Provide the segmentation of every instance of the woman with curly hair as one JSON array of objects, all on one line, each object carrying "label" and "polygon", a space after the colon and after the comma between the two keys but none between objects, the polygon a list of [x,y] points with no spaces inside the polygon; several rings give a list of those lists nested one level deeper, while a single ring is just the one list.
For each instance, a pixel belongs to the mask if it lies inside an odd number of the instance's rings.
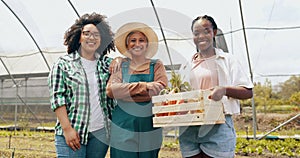
[{"label": "woman with curly hair", "polygon": [[57,157],[83,157],[104,158],[108,149],[108,121],[111,117],[111,111],[114,106],[114,101],[106,95],[105,88],[110,75],[109,67],[113,59],[106,55],[112,51],[115,51],[113,39],[113,34],[109,25],[105,20],[106,17],[99,14],[94,13],[90,14],[86,14],[77,19],[73,25],[65,32],[64,43],[67,47],[68,54],[60,57],[53,67],[49,75],[48,81],[50,94],[51,108],[56,114],[57,118],[57,122],[55,128],[55,142]]}]

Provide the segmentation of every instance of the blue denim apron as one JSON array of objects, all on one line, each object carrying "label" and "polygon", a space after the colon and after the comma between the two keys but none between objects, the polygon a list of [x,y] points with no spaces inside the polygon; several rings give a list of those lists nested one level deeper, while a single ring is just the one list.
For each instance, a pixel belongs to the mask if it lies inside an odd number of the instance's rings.
[{"label": "blue denim apron", "polygon": [[[149,101],[145,102],[129,102],[121,100],[117,100],[118,106],[114,110],[112,115],[111,138],[111,149],[110,153],[112,158],[157,158],[161,146],[162,140],[162,128],[153,128],[153,124],[152,119],[153,115],[152,112],[152,108],[153,104]],[[130,74],[128,73],[130,61],[124,62],[122,64],[122,73],[123,83],[140,82],[150,82],[154,81],[154,67],[157,60],[151,60],[150,65],[150,74]]]}]

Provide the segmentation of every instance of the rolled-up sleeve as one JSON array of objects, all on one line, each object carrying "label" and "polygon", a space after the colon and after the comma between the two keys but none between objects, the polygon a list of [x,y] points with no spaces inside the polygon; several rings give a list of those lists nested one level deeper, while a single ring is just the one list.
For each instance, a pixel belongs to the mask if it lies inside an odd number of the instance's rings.
[{"label": "rolled-up sleeve", "polygon": [[64,81],[65,75],[61,68],[62,67],[58,64],[55,64],[49,74],[48,81],[50,97],[51,108],[54,112],[58,107],[65,105],[66,105],[66,97],[65,99],[66,86]]},{"label": "rolled-up sleeve", "polygon": [[155,69],[154,71],[155,75],[154,80],[155,82],[159,82],[165,87],[167,86],[168,82],[168,80],[165,68],[161,60],[158,60],[156,66],[155,64]]}]

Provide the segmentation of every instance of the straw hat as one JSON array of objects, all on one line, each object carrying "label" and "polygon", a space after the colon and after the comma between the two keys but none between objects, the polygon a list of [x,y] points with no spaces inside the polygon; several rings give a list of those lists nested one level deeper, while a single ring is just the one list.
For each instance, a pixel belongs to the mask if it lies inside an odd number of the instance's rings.
[{"label": "straw hat", "polygon": [[147,59],[148,58],[152,58],[157,52],[158,46],[158,38],[156,34],[153,30],[152,28],[151,28],[147,25],[143,23],[137,22],[133,22],[125,24],[118,29],[115,35],[115,44],[119,52],[125,56],[131,58],[131,54],[128,52],[127,51],[126,44],[126,40],[129,33],[136,31],[142,32],[147,38],[148,40],[148,47],[145,55]]}]

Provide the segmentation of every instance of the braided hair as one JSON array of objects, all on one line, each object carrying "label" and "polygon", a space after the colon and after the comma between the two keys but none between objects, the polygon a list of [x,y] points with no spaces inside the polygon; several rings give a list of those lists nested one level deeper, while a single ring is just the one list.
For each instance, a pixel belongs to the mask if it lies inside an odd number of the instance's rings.
[{"label": "braided hair", "polygon": [[213,30],[217,30],[217,28],[218,30],[217,25],[212,17],[207,15],[203,15],[205,16],[199,16],[195,18],[192,22],[191,29],[193,32],[193,27],[195,22],[201,19],[205,19],[211,22],[213,29]]},{"label": "braided hair", "polygon": [[[193,27],[196,21],[201,20],[199,19],[204,19],[210,21],[212,25],[213,29],[214,30],[218,30],[217,24],[216,23],[212,17],[207,15],[203,15],[205,16],[199,16],[195,18],[192,22],[191,29],[193,32]],[[213,38],[213,44],[215,48],[216,46],[216,41],[214,36]],[[197,47],[197,53],[199,51]]]}]

